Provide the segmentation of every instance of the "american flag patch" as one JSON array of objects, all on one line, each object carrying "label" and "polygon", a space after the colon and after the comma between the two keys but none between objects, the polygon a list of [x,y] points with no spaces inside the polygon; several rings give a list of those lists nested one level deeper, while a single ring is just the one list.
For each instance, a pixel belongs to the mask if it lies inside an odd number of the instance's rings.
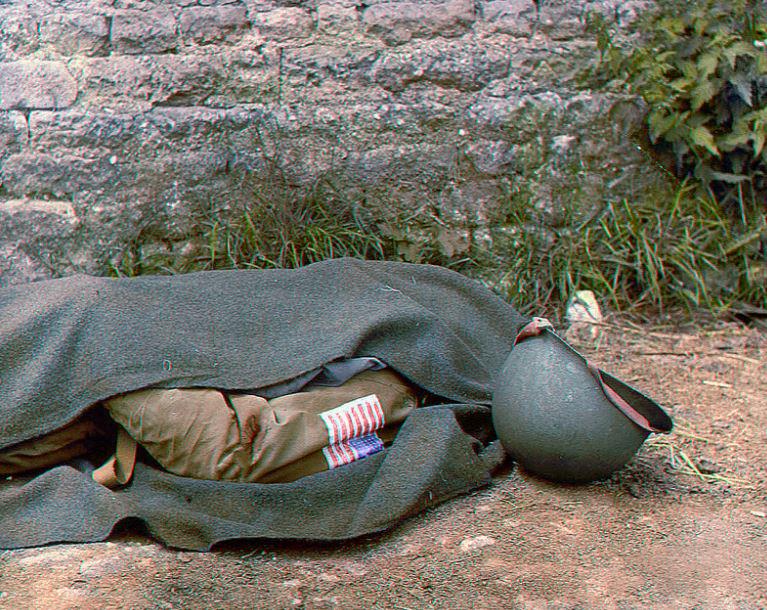
[{"label": "american flag patch", "polygon": [[357,437],[363,437],[383,427],[385,422],[383,409],[378,398],[375,393],[343,404],[331,410],[319,414],[328,429],[329,445],[333,445]]},{"label": "american flag patch", "polygon": [[352,438],[348,440],[329,445],[322,450],[330,470],[338,467],[379,452],[383,450],[384,446],[380,438],[374,433],[363,436]]}]

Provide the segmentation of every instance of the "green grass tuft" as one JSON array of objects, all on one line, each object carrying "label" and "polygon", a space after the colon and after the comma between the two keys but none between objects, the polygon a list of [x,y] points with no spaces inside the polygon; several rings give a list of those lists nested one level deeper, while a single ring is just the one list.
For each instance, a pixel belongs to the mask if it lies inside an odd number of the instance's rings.
[{"label": "green grass tuft", "polygon": [[734,251],[727,253],[726,245],[734,240],[731,223],[714,200],[684,185],[666,199],[658,201],[610,201],[584,219],[574,208],[566,211],[567,218],[561,229],[548,229],[540,224],[532,207],[510,202],[506,214],[496,228],[494,263],[503,271],[496,287],[514,303],[533,304],[540,309],[557,308],[576,290],[591,289],[616,310],[675,308],[721,310],[734,301],[764,301],[767,289],[750,270],[748,257]]},{"label": "green grass tuft", "polygon": [[391,260],[439,264],[479,278],[524,312],[558,316],[574,290],[591,289],[614,311],[684,309],[691,312],[704,308],[717,312],[736,302],[764,303],[767,298],[766,274],[753,264],[762,234],[738,235],[716,202],[686,184],[652,201],[606,201],[595,210],[580,210],[578,201],[565,211],[557,229],[546,225],[541,214],[523,195],[510,196],[499,204],[499,216],[491,221],[489,239],[475,240],[472,227],[452,225],[432,214],[375,213],[364,199],[326,179],[303,191],[278,181],[261,188],[254,186],[249,204],[233,209],[212,206],[201,212],[181,247],[155,248],[142,232],[110,266],[111,275],[178,273],[215,269],[296,267],[331,258],[347,256],[364,259]]}]

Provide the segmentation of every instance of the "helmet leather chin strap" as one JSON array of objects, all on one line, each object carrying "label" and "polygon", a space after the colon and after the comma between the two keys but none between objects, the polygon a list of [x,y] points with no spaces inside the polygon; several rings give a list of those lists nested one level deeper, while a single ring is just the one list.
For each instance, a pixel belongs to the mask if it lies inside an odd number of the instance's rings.
[{"label": "helmet leather chin strap", "polygon": [[537,336],[547,330],[584,361],[590,373],[594,376],[603,392],[610,402],[615,406],[630,420],[641,428],[649,432],[666,432],[654,426],[649,420],[632,406],[606,383],[602,375],[602,371],[558,336],[554,331],[554,327],[548,319],[540,317],[533,317],[518,333],[514,341],[514,345],[528,338]]},{"label": "helmet leather chin strap", "polygon": [[514,345],[527,338],[539,335],[547,328],[553,330],[554,327],[548,319],[541,317],[534,317],[523,327],[522,327],[515,338]]}]

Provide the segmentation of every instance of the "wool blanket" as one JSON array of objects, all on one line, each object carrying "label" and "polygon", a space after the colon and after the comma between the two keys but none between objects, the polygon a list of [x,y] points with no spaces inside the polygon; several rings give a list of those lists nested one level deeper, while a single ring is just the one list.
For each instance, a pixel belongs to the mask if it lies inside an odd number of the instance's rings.
[{"label": "wool blanket", "polygon": [[172,547],[204,550],[223,540],[255,538],[340,540],[380,531],[428,506],[488,483],[491,469],[502,460],[502,452],[493,438],[489,407],[495,377],[511,349],[517,333],[527,320],[484,286],[457,273],[434,266],[337,258],[293,270],[243,270],[113,279],[81,275],[0,289],[0,449],[43,435],[68,423],[107,397],[144,388],[208,387],[241,392],[283,383],[332,362],[360,356],[376,357],[445,404],[416,410],[405,422],[392,445],[382,452],[349,465],[286,484],[249,484],[196,480],[175,476],[146,464],[138,464],[132,482],[124,488],[112,491],[95,483],[84,470],[66,464],[26,479],[0,482],[0,548],[104,540],[122,520],[139,520],[151,535]]}]

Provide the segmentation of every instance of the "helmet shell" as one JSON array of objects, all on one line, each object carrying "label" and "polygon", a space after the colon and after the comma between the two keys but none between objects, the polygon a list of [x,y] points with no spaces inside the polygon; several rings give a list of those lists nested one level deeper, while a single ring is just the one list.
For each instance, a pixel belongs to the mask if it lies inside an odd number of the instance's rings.
[{"label": "helmet shell", "polygon": [[[528,471],[554,481],[579,483],[602,479],[624,466],[638,450],[651,431],[665,432],[671,429],[671,420],[655,402],[614,377],[589,366],[587,360],[551,331],[545,330],[538,335],[524,339],[515,345],[497,379],[493,399],[492,417],[496,432],[506,451]],[[618,395],[615,401],[627,403],[627,410],[639,414],[638,419],[647,421],[644,427],[632,421],[608,395],[610,391]]]}]

